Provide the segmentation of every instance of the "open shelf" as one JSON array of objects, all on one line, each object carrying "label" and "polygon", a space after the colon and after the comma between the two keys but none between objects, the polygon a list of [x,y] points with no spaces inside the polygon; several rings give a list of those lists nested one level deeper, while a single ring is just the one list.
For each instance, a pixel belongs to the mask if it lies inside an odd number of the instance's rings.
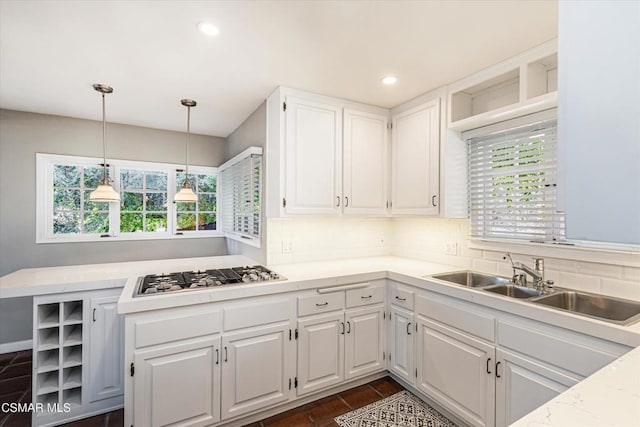
[{"label": "open shelf", "polygon": [[66,347],[63,349],[63,353],[62,366],[65,368],[69,367],[78,366],[82,364],[82,345],[75,345],[77,346]]},{"label": "open shelf", "polygon": [[40,395],[49,394],[58,391],[59,387],[59,370],[46,373],[41,373],[37,374],[37,394]]},{"label": "open shelf", "polygon": [[82,301],[69,301],[64,303],[64,309],[63,322],[65,325],[70,324],[77,324],[82,323],[83,317],[83,310]]},{"label": "open shelf", "polygon": [[543,95],[557,91],[557,78],[558,60],[557,53],[553,54],[527,64],[527,75],[526,98],[531,99]]},{"label": "open shelf", "polygon": [[[45,408],[49,405],[51,405],[59,403],[59,395],[58,391],[53,392],[44,394],[39,394],[37,397],[37,403],[39,403],[43,404]],[[39,415],[43,414],[47,414],[47,412],[45,411],[38,411],[37,414]]]},{"label": "open shelf", "polygon": [[451,120],[454,122],[491,111],[499,109],[506,106],[518,103],[519,99],[520,73],[518,67],[500,75],[461,90],[452,94],[451,99]]},{"label": "open shelf", "polygon": [[38,330],[38,351],[53,349],[59,347],[59,327],[50,327],[50,328]]},{"label": "open shelf", "polygon": [[73,407],[81,406],[82,402],[82,391],[79,387],[77,388],[69,389],[63,391],[63,404],[69,404]]},{"label": "open shelf", "polygon": [[70,325],[64,326],[64,330],[63,345],[65,347],[78,345],[82,344],[82,327],[81,323],[76,325]]},{"label": "open shelf", "polygon": [[37,357],[37,372],[40,373],[51,372],[49,371],[57,370],[59,366],[59,349],[50,349],[52,350],[39,351]]},{"label": "open shelf", "polygon": [[37,324],[37,328],[48,328],[58,326],[60,321],[59,309],[60,303],[52,303],[50,304],[45,304],[38,306]]},{"label": "open shelf", "polygon": [[77,367],[65,368],[63,371],[63,380],[62,389],[68,389],[77,388],[82,386],[82,366],[75,366]]}]

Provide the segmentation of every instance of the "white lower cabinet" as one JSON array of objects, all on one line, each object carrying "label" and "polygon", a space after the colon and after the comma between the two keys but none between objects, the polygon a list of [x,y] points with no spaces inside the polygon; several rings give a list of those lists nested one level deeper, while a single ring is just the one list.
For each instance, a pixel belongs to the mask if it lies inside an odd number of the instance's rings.
[{"label": "white lower cabinet", "polygon": [[496,371],[496,427],[506,427],[577,383],[581,379],[566,374],[541,363],[505,350],[498,349],[496,352],[497,362],[495,367]]},{"label": "white lower cabinet", "polygon": [[205,426],[220,420],[219,402],[220,380],[220,336],[211,336],[166,344],[135,352],[134,426]]},{"label": "white lower cabinet", "polygon": [[294,355],[295,347],[289,337],[290,327],[288,322],[272,326],[256,328],[226,335],[222,338],[222,401],[221,406],[223,420],[247,413],[288,400],[291,388],[287,367],[294,363]]},{"label": "white lower cabinet", "polygon": [[417,315],[418,332],[417,359],[417,376],[416,385],[418,389],[447,406],[453,413],[475,426],[494,426],[495,384],[493,373],[493,362],[495,358],[495,347],[489,344]]},{"label": "white lower cabinet", "polygon": [[117,314],[116,305],[121,289],[117,288],[82,292],[74,292],[33,297],[33,318],[34,330],[33,341],[32,400],[34,404],[42,404],[43,411],[33,411],[32,426],[52,426],[121,408],[123,404],[124,384],[123,361],[123,316]]},{"label": "white lower cabinet", "polygon": [[413,312],[397,307],[392,306],[390,313],[389,346],[389,370],[410,384],[414,384],[415,376],[415,366],[414,361],[415,357],[414,350],[415,324]]},{"label": "white lower cabinet", "polygon": [[345,379],[349,379],[385,369],[384,368],[383,352],[385,343],[384,338],[384,309],[382,306],[367,308],[346,311],[345,316],[346,331],[345,332]]},{"label": "white lower cabinet", "polygon": [[124,318],[117,313],[117,304],[119,296],[91,298],[90,347],[90,400],[93,402],[117,396],[123,395],[124,391],[123,361],[124,349],[123,337],[124,331]]},{"label": "white lower cabinet", "polygon": [[344,334],[345,328],[344,315],[342,311],[334,313],[306,318],[298,321],[298,383],[297,394],[300,395],[319,390],[340,383],[344,378]]}]

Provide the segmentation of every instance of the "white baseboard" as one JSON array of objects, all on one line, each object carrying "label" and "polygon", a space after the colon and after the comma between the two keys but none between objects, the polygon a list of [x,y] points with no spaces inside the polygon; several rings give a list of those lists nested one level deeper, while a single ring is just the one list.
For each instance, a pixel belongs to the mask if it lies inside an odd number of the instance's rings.
[{"label": "white baseboard", "polygon": [[33,348],[33,340],[28,340],[20,341],[5,343],[0,343],[0,354],[8,353],[26,350],[29,350]]}]

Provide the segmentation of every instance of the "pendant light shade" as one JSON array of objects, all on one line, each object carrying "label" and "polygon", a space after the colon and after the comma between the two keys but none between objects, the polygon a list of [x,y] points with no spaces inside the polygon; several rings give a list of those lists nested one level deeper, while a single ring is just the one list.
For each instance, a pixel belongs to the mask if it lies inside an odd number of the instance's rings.
[{"label": "pendant light shade", "polygon": [[93,191],[89,194],[89,200],[93,202],[120,202],[120,197],[119,193],[115,191],[109,182],[107,174],[106,149],[106,126],[105,103],[105,94],[114,92],[112,87],[100,84],[94,84],[93,87],[96,91],[100,92],[102,97],[102,113],[103,135],[103,176],[102,183]]},{"label": "pendant light shade", "polygon": [[188,178],[189,156],[190,130],[190,108],[196,106],[196,101],[188,99],[182,99],[181,104],[187,107],[187,129],[186,152],[186,158],[185,177],[180,190],[175,196],[174,201],[180,203],[193,203],[197,202],[197,195],[193,192],[191,184]]}]

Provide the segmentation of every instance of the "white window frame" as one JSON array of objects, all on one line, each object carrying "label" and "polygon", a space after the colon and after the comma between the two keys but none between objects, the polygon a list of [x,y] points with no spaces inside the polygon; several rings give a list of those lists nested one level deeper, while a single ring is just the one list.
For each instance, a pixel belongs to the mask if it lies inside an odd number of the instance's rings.
[{"label": "white window frame", "polygon": [[[173,200],[176,193],[176,174],[184,170],[185,165],[124,160],[107,159],[114,187],[119,193],[120,189],[120,169],[132,169],[161,172],[167,173],[167,232],[140,232],[120,233],[120,207],[109,209],[109,218],[110,232],[107,238],[99,234],[53,234],[53,165],[88,166],[102,165],[104,159],[98,158],[60,155],[41,153],[36,153],[36,243],[56,243],[114,241],[178,239],[222,237],[226,236],[220,229],[220,218],[216,219],[217,230],[202,230],[176,234],[176,209]],[[190,166],[189,170],[190,174],[211,174],[218,175],[218,167]],[[217,216],[221,211],[217,210]]]}]

